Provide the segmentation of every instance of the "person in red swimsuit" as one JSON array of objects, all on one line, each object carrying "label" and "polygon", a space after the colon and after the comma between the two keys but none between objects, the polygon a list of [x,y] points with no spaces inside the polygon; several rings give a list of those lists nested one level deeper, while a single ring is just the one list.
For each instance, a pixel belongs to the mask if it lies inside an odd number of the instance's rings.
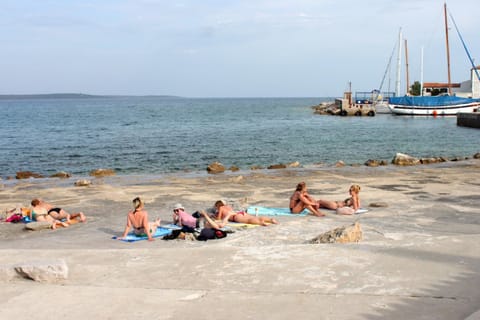
[{"label": "person in red swimsuit", "polygon": [[266,217],[257,216],[253,216],[244,211],[236,212],[222,200],[215,201],[215,207],[217,211],[216,219],[222,220],[222,224],[226,224],[228,221],[240,223],[259,225],[266,226],[270,224],[278,224],[278,221],[272,218]]}]

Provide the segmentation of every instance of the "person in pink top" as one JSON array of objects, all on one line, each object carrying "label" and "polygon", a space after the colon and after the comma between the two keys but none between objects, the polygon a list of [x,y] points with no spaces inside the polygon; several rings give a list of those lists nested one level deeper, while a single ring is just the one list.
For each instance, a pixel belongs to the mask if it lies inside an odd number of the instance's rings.
[{"label": "person in pink top", "polygon": [[173,223],[181,227],[187,232],[193,232],[196,227],[197,229],[199,225],[198,220],[198,219],[194,217],[190,214],[186,212],[185,211],[184,207],[179,203],[178,203],[174,205],[173,212]]}]

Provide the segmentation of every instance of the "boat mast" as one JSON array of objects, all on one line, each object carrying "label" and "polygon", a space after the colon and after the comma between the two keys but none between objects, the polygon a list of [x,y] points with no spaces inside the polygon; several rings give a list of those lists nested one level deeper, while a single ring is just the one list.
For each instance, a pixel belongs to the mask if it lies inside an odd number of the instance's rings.
[{"label": "boat mast", "polygon": [[452,95],[451,82],[450,63],[449,41],[448,32],[447,10],[447,6],[445,1],[444,6],[444,16],[445,24],[446,44],[447,59],[448,79],[448,91],[449,95]]},{"label": "boat mast", "polygon": [[408,95],[410,90],[409,89],[409,71],[408,54],[407,39],[404,40],[405,45],[405,49],[406,65],[406,94]]},{"label": "boat mast", "polygon": [[396,79],[396,85],[395,96],[400,96],[400,86],[401,66],[401,61],[402,41],[402,36],[401,27],[399,31],[398,50],[397,62]]},{"label": "boat mast", "polygon": [[422,45],[421,50],[421,64],[420,81],[420,96],[423,96],[423,79],[424,75],[423,71],[424,65],[423,67],[424,61],[424,48]]}]

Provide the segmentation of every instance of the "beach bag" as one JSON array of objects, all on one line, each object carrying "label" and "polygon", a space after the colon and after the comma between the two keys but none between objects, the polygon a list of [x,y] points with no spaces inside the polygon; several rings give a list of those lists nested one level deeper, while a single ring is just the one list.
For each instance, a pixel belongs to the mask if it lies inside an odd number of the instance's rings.
[{"label": "beach bag", "polygon": [[22,214],[18,213],[16,213],[12,215],[5,220],[6,222],[15,223],[21,222],[23,217]]},{"label": "beach bag", "polygon": [[210,228],[203,228],[197,238],[197,240],[201,241],[205,241],[213,239],[218,239],[225,238],[227,235],[228,234],[224,231],[216,229]]},{"label": "beach bag", "polygon": [[172,230],[172,232],[170,234],[166,235],[161,239],[166,240],[170,240],[177,239],[179,236],[181,232],[182,234],[182,230]]}]

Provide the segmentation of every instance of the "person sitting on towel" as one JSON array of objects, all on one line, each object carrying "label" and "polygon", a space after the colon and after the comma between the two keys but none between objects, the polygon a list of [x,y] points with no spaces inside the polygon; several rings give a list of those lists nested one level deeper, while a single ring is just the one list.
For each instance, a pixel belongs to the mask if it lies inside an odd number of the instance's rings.
[{"label": "person sitting on towel", "polygon": [[178,203],[174,205],[173,212],[173,223],[181,227],[183,232],[187,232],[191,233],[195,231],[195,228],[199,228],[199,219],[196,218],[190,214],[186,212],[185,211],[184,207],[179,203]]},{"label": "person sitting on towel", "polygon": [[120,240],[125,238],[128,234],[130,228],[133,228],[133,232],[138,236],[146,235],[149,242],[154,240],[153,236],[160,225],[160,217],[154,222],[149,222],[148,217],[148,212],[144,208],[144,203],[139,197],[135,197],[133,201],[134,210],[130,211],[127,216],[127,221],[124,232]]},{"label": "person sitting on towel", "polygon": [[320,206],[317,200],[316,200],[308,193],[306,184],[305,182],[301,182],[297,184],[296,189],[293,194],[290,198],[290,202],[289,206],[291,214],[297,214],[303,212],[304,209],[308,209],[313,215],[321,217],[326,215],[319,211]]}]

